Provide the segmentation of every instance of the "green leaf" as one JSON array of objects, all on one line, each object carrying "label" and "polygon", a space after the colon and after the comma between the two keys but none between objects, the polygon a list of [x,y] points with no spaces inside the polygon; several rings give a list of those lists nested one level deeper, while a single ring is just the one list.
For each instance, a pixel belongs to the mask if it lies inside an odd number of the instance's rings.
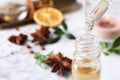
[{"label": "green leaf", "polygon": [[38,54],[37,52],[34,57],[36,59],[38,59],[40,56],[39,52]]},{"label": "green leaf", "polygon": [[59,36],[55,38],[50,41],[51,44],[58,42],[61,38],[61,36],[60,38]]},{"label": "green leaf", "polygon": [[47,55],[50,56],[54,54],[54,52],[52,51]]},{"label": "green leaf", "polygon": [[37,63],[41,65],[44,61],[48,60],[49,56],[48,55],[44,55],[37,53],[36,53],[34,57],[36,59]]},{"label": "green leaf", "polygon": [[120,55],[120,47],[118,50],[118,48],[114,48],[116,49],[113,49],[113,52],[119,55]]},{"label": "green leaf", "polygon": [[104,55],[108,56],[110,54],[108,52],[104,52],[103,51]]},{"label": "green leaf", "polygon": [[65,22],[64,20],[62,23],[63,28],[67,31],[68,27],[66,23]]},{"label": "green leaf", "polygon": [[61,36],[65,33],[62,31],[63,30],[57,27],[53,29],[56,31],[54,33],[59,36]]},{"label": "green leaf", "polygon": [[37,64],[41,65],[42,64],[47,60],[48,60],[50,56],[55,52],[52,51],[46,55],[41,55],[43,54],[36,53],[34,57],[36,60]]},{"label": "green leaf", "polygon": [[114,48],[109,48],[108,51],[110,52],[114,52]]},{"label": "green leaf", "polygon": [[120,46],[120,37],[118,37],[113,43],[112,47],[114,48]]},{"label": "green leaf", "polygon": [[107,55],[110,53],[117,53],[115,54],[120,55],[120,37],[118,37],[112,44],[112,46],[109,46],[108,43],[104,43],[102,46],[102,52]]},{"label": "green leaf", "polygon": [[36,63],[40,65],[43,63],[41,60],[37,60]]},{"label": "green leaf", "polygon": [[70,34],[72,33],[68,33],[67,32],[66,37],[70,39],[75,39],[74,35]]},{"label": "green leaf", "polygon": [[107,44],[106,42],[102,44],[102,49],[107,49],[109,47],[108,42]]},{"label": "green leaf", "polygon": [[49,59],[49,56],[44,56],[44,61],[45,61]]}]

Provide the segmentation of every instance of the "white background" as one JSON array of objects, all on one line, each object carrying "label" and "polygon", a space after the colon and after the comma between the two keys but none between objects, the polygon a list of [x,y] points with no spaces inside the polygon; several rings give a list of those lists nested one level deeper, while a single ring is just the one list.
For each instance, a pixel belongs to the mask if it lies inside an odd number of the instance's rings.
[{"label": "white background", "polygon": [[[32,25],[28,25],[23,27],[21,27],[19,32],[14,29],[10,29],[0,30],[0,80],[72,80],[72,76],[70,75],[67,77],[61,77],[59,76],[55,73],[51,73],[50,71],[51,69],[49,68],[45,69],[36,64],[35,65],[34,55],[30,54],[29,54],[28,50],[25,46],[21,46],[13,44],[8,41],[8,37],[13,34],[17,34],[22,33],[29,35],[33,32],[39,27],[39,25],[33,24]],[[102,70],[101,71],[101,80],[120,80],[120,75],[119,77],[120,71],[120,56],[111,54],[110,56],[106,56],[101,53]],[[77,37],[81,34],[84,33],[85,26],[84,25],[84,19],[83,10],[79,9],[75,11],[64,15],[65,17],[65,19],[69,27],[69,31],[72,33]],[[42,54],[46,54],[46,53],[51,51],[58,52],[60,51],[64,53],[65,56],[72,58],[72,56],[74,49],[74,41],[69,40],[64,37],[63,38],[63,39],[58,42],[58,43],[46,46],[46,51],[41,51],[39,47],[29,42],[27,44],[31,45],[33,47],[32,49],[37,52],[41,52]],[[0,2],[2,1],[6,2],[8,0],[0,0]],[[16,54],[12,55],[11,56],[11,52],[13,52]],[[82,0],[78,0],[78,3],[82,2],[80,1]],[[95,2],[98,3],[98,0]],[[32,37],[28,38],[31,39],[31,38]]]}]

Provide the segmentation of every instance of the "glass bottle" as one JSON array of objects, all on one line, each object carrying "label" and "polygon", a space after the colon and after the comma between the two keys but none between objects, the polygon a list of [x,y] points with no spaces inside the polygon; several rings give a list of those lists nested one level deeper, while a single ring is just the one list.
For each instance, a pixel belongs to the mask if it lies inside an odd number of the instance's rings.
[{"label": "glass bottle", "polygon": [[41,5],[48,5],[52,7],[54,6],[54,1],[52,0],[38,0],[39,4],[39,5],[43,6]]},{"label": "glass bottle", "polygon": [[26,19],[26,17],[28,13],[28,8],[26,4],[25,5],[25,0],[6,0],[8,1],[4,0],[0,0],[0,18],[4,20],[9,22],[12,21],[16,21],[23,20],[25,17]]},{"label": "glass bottle", "polygon": [[74,56],[72,66],[72,72],[73,80],[100,80],[100,73],[101,65],[99,60],[100,56],[100,51],[101,53],[100,46],[100,45],[96,38],[92,35],[90,34],[85,34],[81,36],[76,40],[76,45],[75,43],[76,48],[74,53],[73,56]]},{"label": "glass bottle", "polygon": [[101,18],[103,16],[110,6],[112,0],[101,0],[97,6],[95,8],[90,14],[86,21],[88,26],[88,30],[92,30],[93,26],[94,26],[94,22]]}]

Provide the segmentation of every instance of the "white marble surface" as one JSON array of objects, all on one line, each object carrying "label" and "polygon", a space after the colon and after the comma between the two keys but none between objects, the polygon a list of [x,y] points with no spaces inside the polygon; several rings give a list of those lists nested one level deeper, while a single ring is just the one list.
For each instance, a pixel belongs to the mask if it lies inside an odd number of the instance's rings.
[{"label": "white marble surface", "polygon": [[[50,72],[50,68],[45,69],[36,64],[34,58],[34,54],[29,54],[27,49],[26,46],[21,46],[13,44],[8,41],[8,37],[13,34],[17,34],[22,33],[26,34],[30,36],[30,33],[35,31],[35,29],[39,27],[39,25],[33,24],[22,27],[21,27],[19,32],[14,29],[10,29],[0,30],[0,80],[72,80],[72,76],[70,75],[67,77],[61,77],[54,73],[52,73]],[[102,67],[101,74],[101,80],[120,80],[120,75],[119,77],[120,69],[120,56],[115,55],[105,56],[102,53],[101,56]],[[42,51],[38,48],[40,47],[33,44],[32,44],[28,41],[27,45],[28,44],[31,45],[33,50],[41,53],[46,54],[46,53],[54,50],[56,52],[62,51],[65,55],[71,58],[72,58],[72,54],[74,50],[74,41],[69,40],[64,37],[61,41],[55,44],[49,45],[46,46],[46,51]],[[84,33],[84,26],[83,21],[84,23],[84,17],[81,9],[78,10],[64,15],[66,21],[69,26],[69,31],[73,33],[78,37],[80,33],[81,34]],[[80,1],[82,0],[78,0],[78,4]],[[14,55],[11,55],[11,53],[14,53]],[[31,39],[31,38],[32,37],[28,38]]]}]

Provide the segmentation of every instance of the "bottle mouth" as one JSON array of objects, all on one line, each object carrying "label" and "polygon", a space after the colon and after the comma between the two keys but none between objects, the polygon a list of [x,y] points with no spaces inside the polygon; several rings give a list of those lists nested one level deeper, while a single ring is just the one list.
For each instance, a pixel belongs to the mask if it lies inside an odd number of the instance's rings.
[{"label": "bottle mouth", "polygon": [[92,43],[90,42],[93,41],[95,38],[95,36],[91,34],[85,34],[81,35],[81,36],[77,38],[76,42],[82,44]]},{"label": "bottle mouth", "polygon": [[100,53],[100,44],[95,36],[91,34],[85,34],[81,35],[76,41],[76,45],[75,43],[76,47],[77,55],[80,55],[82,58],[82,56],[87,57],[97,57]]}]

